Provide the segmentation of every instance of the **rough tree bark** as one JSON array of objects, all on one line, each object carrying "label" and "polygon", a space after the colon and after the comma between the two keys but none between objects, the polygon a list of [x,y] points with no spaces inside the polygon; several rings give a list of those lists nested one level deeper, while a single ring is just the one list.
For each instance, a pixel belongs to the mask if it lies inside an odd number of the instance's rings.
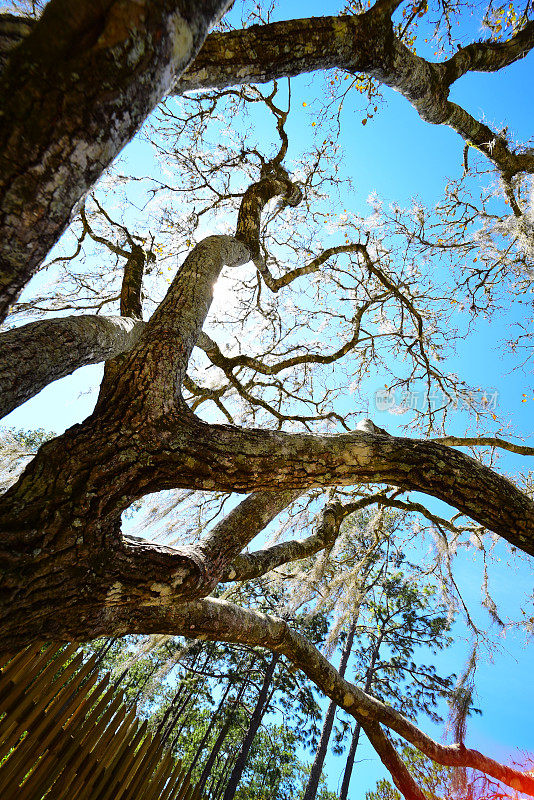
[{"label": "rough tree bark", "polygon": [[266,82],[280,77],[333,68],[371,75],[386,85],[401,92],[416,109],[422,118],[429,123],[449,125],[470,143],[479,148],[508,176],[523,170],[531,173],[534,168],[534,156],[530,152],[516,154],[503,138],[475,119],[459,106],[448,100],[450,85],[470,71],[496,71],[525,56],[534,46],[534,22],[529,22],[509,40],[502,42],[478,42],[459,49],[455,55],[441,63],[430,62],[416,55],[394,35],[391,14],[399,4],[376,3],[366,13],[355,16],[327,17],[292,20],[251,27],[245,30],[210,35],[193,63],[173,87],[174,94],[201,88],[222,87],[233,84]]},{"label": "rough tree bark", "polygon": [[[234,236],[209,236],[192,250],[136,344],[109,368],[93,415],[43,446],[15,485],[0,498],[0,650],[9,652],[38,639],[75,640],[132,633],[168,633],[261,645],[292,660],[335,702],[355,715],[406,797],[422,798],[380,726],[390,728],[439,763],[477,768],[520,791],[534,795],[534,778],[499,764],[471,749],[437,744],[394,711],[345,681],[311,645],[288,629],[283,621],[246,611],[218,600],[202,600],[222,578],[245,573],[251,564],[240,559],[241,550],[300,492],[314,486],[378,483],[419,491],[443,500],[529,554],[534,554],[534,502],[506,479],[443,443],[394,437],[373,429],[332,436],[252,430],[203,423],[187,407],[180,394],[192,349],[197,344],[212,297],[212,287],[224,265],[234,267],[259,258],[260,211],[274,196],[295,205],[300,194],[275,158],[245,195]],[[10,109],[0,117],[0,296],[4,312],[61,234],[75,205],[194,55],[225,2],[102,0],[96,3],[52,0],[36,26],[13,23],[0,80],[0,103]],[[333,66],[371,74],[402,92],[429,122],[449,124],[490,156],[505,177],[534,169],[533,154],[513,152],[508,144],[447,99],[451,83],[470,69],[496,70],[522,56],[532,45],[532,22],[507,43],[469,45],[442,65],[425,63],[394,38],[390,16],[397,4],[383,0],[363,16],[295,21],[212,37],[179,88],[254,80]],[[120,515],[133,501],[153,492],[176,487],[251,493],[201,544],[179,550],[121,535]],[[318,534],[295,547],[253,555],[253,573],[318,550],[331,539]]]},{"label": "rough tree bark", "polygon": [[10,17],[10,38],[0,80],[0,210],[0,321],[63,231],[76,204],[135,133],[155,105],[166,95],[175,79],[195,56],[210,28],[227,8],[230,0],[205,0],[199,3],[186,0],[155,0],[149,3],[136,0],[80,0],[75,5],[67,0],[50,0],[37,24],[18,27],[18,33],[29,33],[16,44],[15,25]]},{"label": "rough tree bark", "polygon": [[129,351],[138,341],[145,325],[142,321],[126,317],[104,317],[93,315],[82,315],[34,322],[0,334],[0,418],[6,415],[39,392],[50,383],[63,377],[83,366],[99,363]]},{"label": "rough tree bark", "polygon": [[[236,237],[216,236],[204,240],[189,255],[134,349],[125,358],[114,381],[108,383],[92,416],[43,447],[16,484],[0,500],[0,523],[5,531],[1,555],[3,564],[1,646],[8,649],[39,637],[62,638],[115,635],[113,607],[136,609],[140,603],[155,604],[171,598],[184,600],[208,595],[243,548],[295,495],[290,493],[312,486],[360,482],[383,483],[418,490],[444,500],[527,552],[534,553],[534,503],[505,479],[469,457],[442,444],[361,431],[333,436],[274,432],[205,424],[192,414],[180,398],[180,386],[211,301],[212,287],[224,263],[238,265],[250,258],[252,249],[246,244],[259,230],[258,206],[279,194],[295,203],[294,186],[278,173],[265,176],[244,196],[251,215],[239,215]],[[120,515],[132,502],[150,492],[175,487],[259,492],[243,502],[198,548],[175,550],[120,536]]]},{"label": "rough tree bark", "polygon": [[432,63],[416,55],[394,35],[391,16],[400,3],[378,2],[364,14],[284,21],[221,34],[211,34],[181,79],[176,81],[195,56],[213,21],[225,11],[229,0],[205,0],[201,4],[164,0],[149,5],[113,0],[77,3],[75,13],[67,0],[52,0],[38,24],[0,14],[0,54],[5,62],[0,82],[0,104],[10,105],[0,128],[0,150],[3,154],[0,184],[0,320],[66,226],[74,206],[133,134],[153,107],[172,88],[173,93],[254,82],[332,68],[368,74],[402,93],[428,123],[449,125],[471,145],[482,151],[498,167],[506,184],[514,212],[520,213],[509,182],[517,172],[534,172],[534,156],[530,150],[518,151],[508,143],[503,132],[496,132],[448,99],[451,84],[470,71],[496,71],[527,55],[534,43],[534,22],[530,22],[504,42],[479,42],[467,45],[443,63]]}]

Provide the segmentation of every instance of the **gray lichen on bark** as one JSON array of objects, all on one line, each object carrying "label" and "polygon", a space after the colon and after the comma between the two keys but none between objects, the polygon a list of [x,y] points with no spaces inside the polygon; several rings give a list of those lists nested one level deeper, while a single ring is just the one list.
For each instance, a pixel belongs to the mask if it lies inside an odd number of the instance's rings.
[{"label": "gray lichen on bark", "polygon": [[145,326],[143,322],[124,317],[110,317],[81,315],[35,322],[0,333],[0,418],[4,416],[36,394],[48,384],[69,374],[80,367],[105,361],[130,350],[138,341]]}]

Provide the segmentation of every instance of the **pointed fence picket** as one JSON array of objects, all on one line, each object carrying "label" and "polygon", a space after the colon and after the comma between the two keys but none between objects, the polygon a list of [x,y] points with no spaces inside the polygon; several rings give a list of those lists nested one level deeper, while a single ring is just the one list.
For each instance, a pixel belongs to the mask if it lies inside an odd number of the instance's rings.
[{"label": "pointed fence picket", "polygon": [[122,697],[113,687],[109,688],[110,674],[100,679],[96,655],[85,661],[77,646],[37,643],[15,655],[0,657],[0,797],[4,800],[149,800],[202,800],[199,790],[194,786],[182,765],[163,744],[159,735],[147,733],[147,722],[138,720],[134,711],[127,710]]}]

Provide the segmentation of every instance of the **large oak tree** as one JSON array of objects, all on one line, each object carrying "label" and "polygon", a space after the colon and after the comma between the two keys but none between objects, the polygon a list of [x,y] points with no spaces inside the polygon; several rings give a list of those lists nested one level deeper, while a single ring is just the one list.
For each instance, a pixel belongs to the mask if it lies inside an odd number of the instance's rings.
[{"label": "large oak tree", "polygon": [[[329,547],[345,515],[376,500],[402,508],[398,495],[381,491],[352,503],[327,505],[314,535],[251,554],[241,552],[288,505],[310,487],[372,485],[419,492],[443,500],[472,521],[534,556],[534,501],[506,478],[454,447],[474,442],[455,438],[438,441],[391,436],[367,421],[354,430],[332,435],[213,424],[199,418],[186,400],[196,390],[187,372],[193,350],[198,345],[235,385],[237,369],[248,367],[268,375],[277,371],[244,356],[227,358],[202,329],[212,301],[213,286],[225,266],[236,269],[252,260],[266,288],[275,292],[319,264],[275,279],[266,267],[261,248],[262,210],[276,197],[282,206],[298,207],[304,194],[282,165],[287,145],[279,117],[282,145],[244,192],[233,232],[205,237],[187,255],[163,300],[147,322],[140,320],[140,298],[145,256],[133,240],[125,266],[118,319],[84,316],[37,322],[5,332],[0,341],[2,408],[4,415],[52,381],[85,364],[108,361],[96,408],[89,418],[42,446],[17,482],[0,498],[2,550],[0,649],[9,653],[37,639],[76,640],[133,633],[167,633],[260,645],[286,656],[340,706],[355,716],[406,798],[423,798],[383,729],[394,731],[440,764],[473,767],[534,797],[534,778],[458,744],[447,746],[434,742],[405,717],[344,680],[321,654],[282,620],[209,597],[221,580],[243,580]],[[516,190],[517,177],[534,171],[532,151],[515,149],[502,132],[495,132],[448,99],[451,85],[469,71],[497,71],[525,55],[534,43],[534,24],[526,17],[508,39],[471,43],[437,64],[417,56],[392,18],[400,3],[380,0],[363,13],[279,22],[206,35],[229,3],[117,0],[72,3],[51,0],[39,21],[1,15],[0,138],[0,298],[4,315],[60,237],[81,199],[166,93],[232,86],[332,68],[370,77],[400,91],[427,122],[452,126],[469,146],[482,151],[498,171],[515,216],[525,214]],[[121,534],[121,513],[149,493],[174,488],[243,493],[249,495],[195,546],[173,548]],[[399,292],[360,243],[351,247],[385,291],[399,300]],[[480,443],[532,452],[491,438]]]}]

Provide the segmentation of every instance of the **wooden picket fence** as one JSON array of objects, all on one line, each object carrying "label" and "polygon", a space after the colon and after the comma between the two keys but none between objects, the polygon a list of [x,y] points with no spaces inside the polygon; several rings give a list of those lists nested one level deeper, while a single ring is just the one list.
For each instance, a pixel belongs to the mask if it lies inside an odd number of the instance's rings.
[{"label": "wooden picket fence", "polygon": [[0,660],[0,796],[4,800],[148,800],[201,800],[200,793],[192,784],[180,760],[176,761],[159,736],[147,733],[147,722],[138,720],[134,710],[128,711],[121,696],[111,684],[110,674],[99,680],[96,655],[86,661],[76,645],[45,645],[39,643],[12,657]]}]

